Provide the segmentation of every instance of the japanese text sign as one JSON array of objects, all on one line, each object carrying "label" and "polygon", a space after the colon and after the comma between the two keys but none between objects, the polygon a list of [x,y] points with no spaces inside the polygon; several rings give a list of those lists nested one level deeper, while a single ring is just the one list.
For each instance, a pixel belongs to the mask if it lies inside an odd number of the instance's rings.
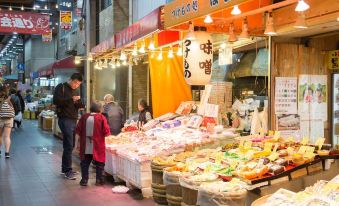
[{"label": "japanese text sign", "polygon": [[120,48],[134,41],[160,29],[162,29],[162,25],[160,17],[163,10],[163,7],[159,7],[138,21],[121,31],[115,34],[115,44],[116,48]]},{"label": "japanese text sign", "polygon": [[44,34],[42,34],[42,42],[46,42],[45,43],[53,41],[52,40],[52,31],[50,28],[50,31],[48,33]]},{"label": "japanese text sign", "polygon": [[72,12],[70,11],[60,11],[60,28],[66,30],[70,30],[72,27]]},{"label": "japanese text sign", "polygon": [[37,34],[39,35],[47,33],[50,29],[50,19],[49,15],[43,14],[34,13],[26,12],[11,11],[5,10],[1,10],[0,13],[0,33],[11,33],[15,32],[23,34]]},{"label": "japanese text sign", "polygon": [[249,0],[176,0],[164,6],[164,12],[164,24],[166,29],[188,21],[211,13],[219,10],[233,6]]},{"label": "japanese text sign", "polygon": [[183,47],[184,55],[183,62],[184,68],[184,75],[186,82],[190,85],[204,85],[208,84],[211,78],[212,73],[213,55],[213,47],[212,38],[210,34],[202,31],[197,31],[199,32],[194,32],[195,38],[194,40],[188,39],[184,39],[184,49]]},{"label": "japanese text sign", "polygon": [[330,69],[339,69],[339,50],[332,50],[334,51],[329,51],[328,67]]}]

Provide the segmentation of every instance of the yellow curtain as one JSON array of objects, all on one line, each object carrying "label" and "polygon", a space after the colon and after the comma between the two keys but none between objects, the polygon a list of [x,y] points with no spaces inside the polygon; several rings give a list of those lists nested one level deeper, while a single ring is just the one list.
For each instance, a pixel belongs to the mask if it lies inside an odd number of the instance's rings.
[{"label": "yellow curtain", "polygon": [[192,100],[191,91],[189,85],[185,81],[183,71],[183,61],[182,57],[177,57],[175,54],[173,58],[168,58],[166,54],[163,55],[163,60],[158,61],[155,54],[155,58],[149,58],[150,72],[151,79],[152,101],[153,114],[155,118],[169,112],[175,112],[178,107],[182,101],[188,101]]}]

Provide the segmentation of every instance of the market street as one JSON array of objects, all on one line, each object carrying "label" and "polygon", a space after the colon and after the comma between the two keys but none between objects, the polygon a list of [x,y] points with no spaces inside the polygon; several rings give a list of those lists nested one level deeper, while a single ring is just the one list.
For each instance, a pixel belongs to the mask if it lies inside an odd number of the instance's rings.
[{"label": "market street", "polygon": [[[107,182],[105,186],[95,186],[95,175],[91,169],[89,186],[84,188],[79,185],[80,178],[80,174],[77,175],[77,180],[67,180],[60,174],[60,170],[62,150],[62,142],[48,133],[42,132],[37,125],[37,121],[24,121],[22,128],[15,130],[12,134],[12,146],[10,159],[5,159],[3,152],[0,161],[0,206],[53,206],[58,205],[62,206],[75,205],[80,205],[84,206],[89,205],[106,206],[139,206],[154,205],[152,199],[148,199],[140,200],[140,192],[134,191],[135,195],[129,194],[113,194],[111,189],[114,186],[112,182]],[[73,156],[75,170],[79,172],[79,159]]]}]

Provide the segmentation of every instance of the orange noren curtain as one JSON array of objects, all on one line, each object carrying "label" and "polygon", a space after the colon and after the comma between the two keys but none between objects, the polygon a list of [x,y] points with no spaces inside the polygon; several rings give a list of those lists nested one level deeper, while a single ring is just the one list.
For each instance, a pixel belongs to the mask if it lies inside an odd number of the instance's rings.
[{"label": "orange noren curtain", "polygon": [[175,54],[173,58],[168,58],[165,52],[161,61],[157,60],[156,56],[155,54],[155,58],[149,58],[150,72],[151,79],[152,101],[153,114],[155,118],[169,112],[175,112],[178,107],[182,101],[191,101],[192,97],[190,87],[186,82],[184,78],[183,67],[183,61],[182,57],[177,57]]}]

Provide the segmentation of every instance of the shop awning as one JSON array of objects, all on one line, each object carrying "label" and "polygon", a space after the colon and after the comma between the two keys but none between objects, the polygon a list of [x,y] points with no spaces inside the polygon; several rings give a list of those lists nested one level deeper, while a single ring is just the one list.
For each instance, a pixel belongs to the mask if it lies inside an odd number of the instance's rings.
[{"label": "shop awning", "polygon": [[67,57],[63,59],[59,60],[55,62],[42,67],[38,70],[39,77],[46,77],[53,76],[54,74],[54,70],[59,69],[73,69],[77,68],[77,66],[74,62],[74,58],[72,55],[71,57]]},{"label": "shop awning", "polygon": [[7,75],[3,77],[5,80],[18,80],[18,74],[10,74],[12,75]]},{"label": "shop awning", "polygon": [[91,49],[91,53],[95,56],[97,56],[105,53],[111,51],[109,50],[113,50],[115,47],[115,40],[113,35],[112,37],[111,37],[100,43]]},{"label": "shop awning", "polygon": [[50,63],[52,64],[49,64],[40,68],[39,67],[38,73],[38,77],[45,77],[52,76],[53,74],[53,67],[54,63]]}]

